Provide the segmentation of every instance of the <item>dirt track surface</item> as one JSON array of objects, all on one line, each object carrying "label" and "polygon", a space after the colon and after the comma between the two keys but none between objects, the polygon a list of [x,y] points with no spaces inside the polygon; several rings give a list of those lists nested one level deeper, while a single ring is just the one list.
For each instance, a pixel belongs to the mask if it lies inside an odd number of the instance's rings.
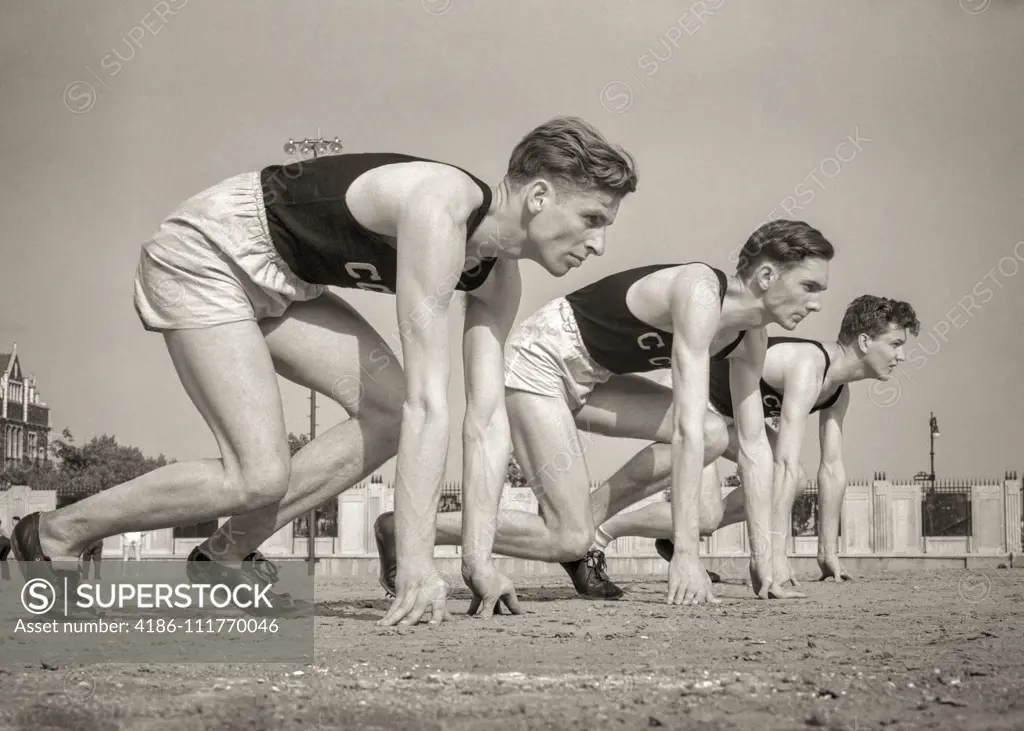
[{"label": "dirt track surface", "polygon": [[79,665],[71,659],[57,668],[0,664],[0,730],[156,730],[215,729],[303,731],[408,729],[417,731],[631,729],[1024,729],[1024,628],[1019,608],[1024,597],[1024,570],[871,574],[852,584],[819,583],[806,576],[807,599],[762,602],[740,584],[717,585],[722,604],[710,609],[665,606],[663,581],[640,576],[619,581],[628,594],[617,603],[576,600],[569,584],[551,577],[516,582],[526,614],[483,621],[458,615],[468,608],[468,591],[457,591],[448,604],[455,620],[439,628],[385,629],[373,624],[388,607],[376,582],[321,580],[317,592],[318,611],[315,662],[311,665]]}]

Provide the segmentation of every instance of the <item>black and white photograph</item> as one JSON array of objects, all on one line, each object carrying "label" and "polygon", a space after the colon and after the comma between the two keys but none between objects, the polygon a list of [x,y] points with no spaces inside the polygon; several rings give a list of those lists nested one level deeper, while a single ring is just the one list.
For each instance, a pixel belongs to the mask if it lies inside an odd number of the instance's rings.
[{"label": "black and white photograph", "polygon": [[0,27],[0,451],[0,731],[457,731],[1018,729],[1024,727],[1024,456],[1024,2],[1017,0],[820,1],[636,0],[487,2],[483,0],[100,0],[7,2]]}]

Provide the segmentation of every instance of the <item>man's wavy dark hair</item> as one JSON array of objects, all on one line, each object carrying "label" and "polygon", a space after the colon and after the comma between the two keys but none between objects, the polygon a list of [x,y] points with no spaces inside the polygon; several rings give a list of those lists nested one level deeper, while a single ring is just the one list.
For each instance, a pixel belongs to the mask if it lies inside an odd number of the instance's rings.
[{"label": "man's wavy dark hair", "polygon": [[751,234],[740,253],[737,264],[737,274],[744,278],[752,274],[761,263],[766,261],[774,264],[785,271],[798,265],[807,258],[820,258],[830,262],[835,254],[834,247],[820,232],[805,222],[777,219],[764,224]]},{"label": "man's wavy dark hair", "polygon": [[875,338],[887,332],[891,327],[904,328],[916,337],[919,333],[920,323],[913,308],[909,303],[888,298],[871,295],[862,295],[851,302],[846,309],[841,325],[838,338],[840,344],[847,345],[854,342],[861,333],[867,334],[870,338]]},{"label": "man's wavy dark hair", "polygon": [[517,144],[510,157],[506,178],[516,187],[536,177],[550,176],[554,181],[570,190],[600,190],[619,198],[636,191],[638,180],[635,161],[622,147],[612,144],[592,125],[577,117],[565,116],[554,118],[532,130]]}]

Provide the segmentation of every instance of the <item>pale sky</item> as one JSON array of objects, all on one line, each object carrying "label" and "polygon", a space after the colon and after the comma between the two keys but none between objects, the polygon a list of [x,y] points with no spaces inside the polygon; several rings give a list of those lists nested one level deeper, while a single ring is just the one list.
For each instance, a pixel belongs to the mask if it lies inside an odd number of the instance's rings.
[{"label": "pale sky", "polygon": [[[402,152],[452,162],[496,184],[518,139],[534,126],[562,113],[582,116],[637,157],[640,189],[623,203],[604,256],[557,280],[527,262],[520,321],[548,300],[615,271],[648,263],[702,260],[731,272],[730,254],[768,217],[802,218],[821,230],[838,249],[823,310],[800,326],[795,335],[834,339],[846,303],[864,292],[908,300],[920,314],[922,334],[895,386],[854,385],[847,430],[848,475],[868,478],[876,469],[901,478],[927,468],[929,410],[941,421],[936,470],[941,476],[1000,477],[1006,469],[1023,469],[1024,242],[1024,5],[1001,0],[831,3],[710,1],[693,5],[663,0],[599,1],[388,0],[302,3],[247,0],[87,3],[36,0],[5,3],[0,39],[3,254],[0,265],[0,352],[14,342],[52,412],[55,434],[68,425],[80,440],[106,432],[147,452],[185,459],[216,456],[215,442],[178,382],[160,335],[144,332],[132,307],[132,280],[141,245],[176,204],[224,178],[282,161],[288,137],[340,136],[347,151]],[[614,472],[641,444],[597,438],[586,456],[595,480]],[[394,297],[342,291],[383,334],[395,329]],[[308,430],[307,391],[283,385],[288,429]],[[342,419],[341,409],[320,397],[319,429]],[[462,418],[461,367],[452,370],[452,408]],[[810,428],[803,464],[816,470],[816,428]],[[451,477],[462,473],[457,436],[448,460]]]}]

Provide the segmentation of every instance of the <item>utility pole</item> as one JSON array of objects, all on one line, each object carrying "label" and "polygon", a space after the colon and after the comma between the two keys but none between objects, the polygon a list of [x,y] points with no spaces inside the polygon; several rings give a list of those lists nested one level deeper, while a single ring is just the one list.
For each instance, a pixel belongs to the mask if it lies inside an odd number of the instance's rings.
[{"label": "utility pole", "polygon": [[[307,515],[307,547],[308,575],[313,576],[315,572],[316,556],[315,544],[316,532],[316,510],[314,506]],[[310,389],[310,413],[309,411],[310,425],[309,432],[311,443],[316,437],[316,393],[315,389]]]},{"label": "utility pole", "polygon": [[930,469],[929,473],[919,472],[914,477],[915,481],[929,483],[929,487],[934,488],[936,479],[935,466],[935,453],[934,449],[935,443],[935,439],[940,436],[940,432],[938,422],[933,412],[931,412],[929,421],[930,443]]},{"label": "utility pole", "polygon": [[[331,153],[335,154],[340,153],[343,148],[340,138],[336,137],[331,141],[324,139],[318,129],[316,138],[306,138],[298,142],[290,138],[283,148],[285,153],[289,155],[298,152],[300,159],[305,159],[309,156],[316,160],[321,154]],[[307,515],[308,572],[311,576],[315,573],[316,555],[315,545],[316,533],[316,508],[312,508]],[[311,443],[316,437],[316,389],[310,389],[310,426],[309,433]]]}]

